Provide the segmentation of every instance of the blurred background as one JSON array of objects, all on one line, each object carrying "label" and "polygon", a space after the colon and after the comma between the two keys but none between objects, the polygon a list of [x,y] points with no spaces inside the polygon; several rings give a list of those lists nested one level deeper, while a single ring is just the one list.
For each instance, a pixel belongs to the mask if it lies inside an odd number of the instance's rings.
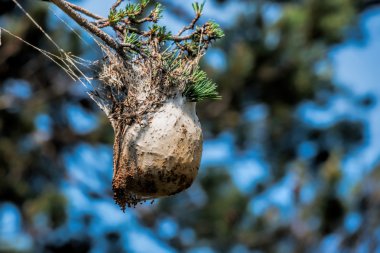
[{"label": "blurred background", "polygon": [[[113,201],[111,188],[113,131],[105,116],[88,97],[80,84],[71,81],[63,71],[39,52],[2,31],[0,57],[0,252],[185,252],[189,253],[308,252],[380,252],[380,87],[380,0],[208,0],[202,21],[212,19],[221,24],[226,34],[224,39],[212,47],[201,65],[218,85],[224,100],[199,103],[197,107],[205,138],[200,173],[195,183],[185,192],[122,212]],[[57,9],[45,2],[19,0],[22,5],[63,49],[90,60],[99,58],[99,51],[84,32]],[[42,49],[54,51],[54,47],[25,15],[9,0],[0,0],[0,25]],[[162,24],[175,31],[192,19],[191,1],[160,1],[166,7]],[[84,0],[75,2],[105,17],[113,1]],[[75,33],[81,34],[83,41]]]}]

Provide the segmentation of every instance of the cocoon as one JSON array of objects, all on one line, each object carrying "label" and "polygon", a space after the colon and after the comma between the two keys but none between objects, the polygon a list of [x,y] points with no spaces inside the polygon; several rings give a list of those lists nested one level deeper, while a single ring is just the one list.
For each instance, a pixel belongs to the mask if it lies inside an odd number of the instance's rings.
[{"label": "cocoon", "polygon": [[202,150],[202,130],[197,116],[195,110],[195,103],[186,101],[181,95],[177,95],[175,98],[167,100],[158,110],[149,114],[140,122],[135,122],[129,125],[123,124],[115,124],[115,131],[113,188],[115,201],[123,208],[127,205],[134,205],[141,200],[171,195],[179,192],[189,187],[196,177],[199,167]]},{"label": "cocoon", "polygon": [[[196,25],[202,14],[204,4],[192,3],[195,16],[189,25],[183,27],[175,35],[164,26],[159,25],[158,21],[162,16],[163,9],[161,4],[157,3],[152,7],[148,0],[143,0],[123,5],[119,0],[113,4],[107,17],[103,18],[84,9],[60,0],[50,0],[100,41],[94,38],[94,42],[99,46],[103,54],[101,59],[90,63],[66,53],[55,62],[60,66],[72,77],[86,86],[89,95],[105,113],[109,119],[115,132],[112,186],[116,203],[124,210],[126,206],[134,206],[141,201],[174,194],[188,188],[196,177],[199,167],[202,150],[202,133],[199,121],[195,112],[195,103],[207,99],[220,99],[216,86],[199,67],[199,61],[214,41],[223,37],[224,33],[218,24],[212,21],[208,21],[202,25]],[[111,36],[101,29],[111,27],[117,36]],[[91,79],[83,72],[91,71],[94,75]],[[96,22],[89,20],[85,16],[92,17]],[[85,66],[87,70],[82,70],[79,66]]]},{"label": "cocoon", "polygon": [[188,188],[197,176],[201,158],[202,148],[202,131],[196,112],[196,102],[208,98],[217,99],[216,85],[209,80],[204,72],[198,68],[198,60],[184,62],[180,60],[167,66],[167,61],[158,56],[147,59],[139,58],[132,63],[126,62],[117,55],[104,49],[107,56],[104,60],[99,62],[97,73],[101,85],[89,95],[107,115],[113,127],[115,133],[113,165],[113,178],[112,185],[115,201],[124,211],[126,207],[134,206],[142,201],[175,194]]}]

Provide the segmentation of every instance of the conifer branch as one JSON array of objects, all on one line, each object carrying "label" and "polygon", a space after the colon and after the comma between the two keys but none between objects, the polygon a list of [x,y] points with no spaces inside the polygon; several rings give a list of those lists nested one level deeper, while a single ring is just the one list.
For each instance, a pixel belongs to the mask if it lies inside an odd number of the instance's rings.
[{"label": "conifer branch", "polygon": [[68,2],[64,0],[50,0],[58,7],[73,19],[81,26],[86,29],[93,34],[101,39],[110,47],[119,53],[122,53],[121,48],[117,42],[110,36],[91,23],[85,18],[79,14],[76,10],[72,8]]},{"label": "conifer branch", "polygon": [[[195,15],[190,24],[185,26],[175,35],[166,30],[166,26],[161,26],[157,23],[162,16],[163,9],[160,3],[156,3],[150,11],[145,12],[151,0],[140,0],[136,3],[129,3],[121,7],[122,0],[116,0],[110,9],[109,16],[105,18],[95,14],[79,6],[73,4],[65,0],[49,0],[77,22],[81,26],[100,39],[110,48],[114,50],[124,59],[132,59],[145,58],[159,56],[157,59],[162,59],[161,66],[162,70],[170,72],[175,70],[176,68],[181,69],[179,76],[185,77],[186,86],[183,94],[188,101],[195,102],[207,99],[216,99],[220,98],[216,90],[216,86],[212,81],[208,79],[205,73],[199,69],[189,68],[191,71],[187,73],[187,64],[196,64],[206,51],[212,42],[225,36],[222,30],[214,21],[209,21],[201,25],[197,25],[202,15],[203,8],[205,3],[200,4],[196,2],[192,4]],[[117,36],[112,37],[101,28],[111,27],[115,32]],[[141,24],[151,24],[145,29],[140,29]],[[85,16],[94,19],[91,23]],[[148,14],[144,16],[144,12]]]}]

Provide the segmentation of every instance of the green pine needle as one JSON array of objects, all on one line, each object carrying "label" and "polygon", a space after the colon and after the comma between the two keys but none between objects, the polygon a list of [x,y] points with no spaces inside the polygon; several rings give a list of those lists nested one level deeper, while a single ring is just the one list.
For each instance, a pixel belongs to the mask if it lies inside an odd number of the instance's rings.
[{"label": "green pine needle", "polygon": [[120,20],[126,16],[126,14],[123,10],[119,10],[115,11],[116,10],[111,10],[108,16],[108,19],[110,23],[115,24],[119,22]]},{"label": "green pine needle", "polygon": [[142,8],[144,8],[149,4],[150,0],[140,0],[140,4]]},{"label": "green pine needle", "polygon": [[160,3],[156,3],[155,7],[152,13],[153,16],[156,21],[162,18],[163,8],[163,7]]},{"label": "green pine needle", "polygon": [[200,4],[197,2],[192,3],[192,6],[195,13],[199,15],[202,13],[205,3],[205,1],[201,4]]},{"label": "green pine needle", "polygon": [[[199,57],[203,55],[211,43],[224,36],[223,31],[218,24],[212,21],[207,22],[201,26],[196,26],[196,23],[200,18],[205,5],[205,0],[201,3],[195,1],[192,5],[196,15],[190,25],[182,28],[178,35],[173,36],[171,32],[167,30],[165,26],[158,25],[159,18],[162,18],[163,8],[161,4],[156,2],[146,17],[139,17],[145,14],[145,9],[154,1],[146,0],[136,0],[137,3],[127,3],[124,8],[118,9],[111,9],[107,19],[115,28],[116,24],[125,29],[123,41],[126,45],[123,46],[128,57],[135,59],[135,56],[151,57],[155,49],[162,56],[163,64],[163,70],[167,73],[174,73],[168,77],[173,79],[173,83],[178,82],[175,78],[180,78],[180,84],[186,79],[187,83],[182,95],[186,97],[187,101],[196,102],[208,99],[220,99],[221,97],[217,91],[217,85],[208,78],[205,72],[198,68],[193,71],[189,71],[194,65],[196,57]],[[136,26],[143,24],[150,24],[147,30],[141,31]],[[189,35],[183,35],[184,32],[189,32]],[[171,40],[173,43],[166,43]]]},{"label": "green pine needle", "polygon": [[193,102],[198,102],[207,99],[221,99],[221,96],[218,94],[217,89],[217,85],[208,78],[206,73],[198,68],[198,69],[193,72],[190,77],[190,80],[188,84],[183,93],[183,95],[188,101]]},{"label": "green pine needle", "polygon": [[132,44],[139,47],[140,45],[141,47],[141,41],[140,43],[139,37],[138,35],[134,33],[129,33],[131,34],[126,34],[125,38],[124,39],[124,43],[127,43]]},{"label": "green pine needle", "polygon": [[209,21],[206,23],[209,31],[209,36],[215,38],[215,39],[219,39],[225,36],[224,32],[223,31],[218,24],[213,21]]},{"label": "green pine needle", "polygon": [[128,5],[127,3],[125,10],[126,16],[130,17],[131,18],[135,18],[136,15],[141,12],[141,10],[142,6],[139,4],[133,4],[129,3]]}]

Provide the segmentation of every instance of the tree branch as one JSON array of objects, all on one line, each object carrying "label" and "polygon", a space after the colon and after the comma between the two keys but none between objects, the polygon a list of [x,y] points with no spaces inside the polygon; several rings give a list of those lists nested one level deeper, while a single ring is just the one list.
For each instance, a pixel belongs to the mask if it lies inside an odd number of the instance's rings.
[{"label": "tree branch", "polygon": [[106,19],[102,17],[91,12],[80,6],[76,5],[72,3],[67,2],[68,5],[73,9],[92,18],[99,20]]},{"label": "tree branch", "polygon": [[103,17],[99,16],[94,13],[93,13],[88,10],[87,10],[84,8],[72,3],[67,2],[68,5],[75,10],[80,12],[87,16],[91,17],[89,18],[98,19],[104,19]]},{"label": "tree branch", "polygon": [[171,36],[170,39],[171,40],[175,42],[178,42],[191,39],[193,35],[197,33],[195,32],[186,36]]},{"label": "tree branch", "polygon": [[63,0],[49,0],[52,2],[59,8],[63,11],[73,19],[81,26],[99,38],[110,47],[120,54],[120,55],[124,56],[124,53],[122,48],[113,38],[103,31],[101,30],[96,26],[91,23],[85,18],[83,17],[73,9],[67,1]]},{"label": "tree branch", "polygon": [[111,9],[114,11],[115,11],[117,7],[121,4],[123,0],[118,0],[112,5]]},{"label": "tree branch", "polygon": [[[156,4],[155,8],[151,11],[149,15],[144,17],[139,17],[143,12],[147,6],[147,1],[142,1],[136,4],[129,3],[124,9],[117,10],[123,0],[115,0],[107,19],[91,12],[66,0],[49,0],[52,2],[81,26],[100,39],[109,47],[113,49],[122,57],[126,59],[130,56],[138,54],[142,56],[146,56],[145,52],[153,51],[158,52],[166,46],[160,42],[170,41],[180,49],[184,57],[196,55],[206,50],[212,41],[224,36],[223,32],[217,24],[211,21],[208,22],[199,27],[195,26],[202,14],[203,4],[199,5],[198,3],[192,4],[195,11],[195,16],[191,21],[189,25],[183,27],[176,36],[171,33],[166,31],[166,27],[155,23],[161,18],[162,8],[160,4]],[[110,27],[117,33],[115,38],[105,32],[100,28]],[[146,22],[154,24],[147,31],[140,30],[139,25]],[[89,18],[95,19],[90,21]],[[187,31],[189,33],[183,34]]]},{"label": "tree branch", "polygon": [[196,24],[199,19],[201,15],[202,14],[198,13],[196,15],[189,25],[184,27],[183,28],[178,34],[178,36],[182,35],[185,31],[194,29],[195,24]]}]

